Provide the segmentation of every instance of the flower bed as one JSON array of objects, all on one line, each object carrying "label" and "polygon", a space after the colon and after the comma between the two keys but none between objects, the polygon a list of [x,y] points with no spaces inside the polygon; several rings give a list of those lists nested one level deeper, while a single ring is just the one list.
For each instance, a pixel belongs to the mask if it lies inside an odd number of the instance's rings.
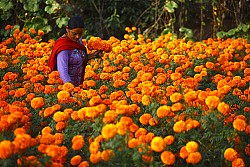
[{"label": "flower bed", "polygon": [[209,39],[198,42],[186,41],[182,39],[174,39],[171,34],[162,35],[154,40],[146,39],[140,34],[134,35],[136,28],[131,29],[127,27],[127,33],[122,41],[112,36],[109,40],[103,40],[98,37],[93,37],[88,41],[83,41],[87,46],[89,42],[88,53],[93,49],[104,50],[102,58],[91,60],[86,69],[85,82],[78,88],[69,83],[62,84],[57,71],[51,71],[47,65],[47,61],[55,41],[40,42],[43,31],[29,30],[25,29],[21,30],[8,26],[7,30],[13,30],[12,36],[0,44],[0,131],[0,162],[1,166],[68,166],[159,166],[250,166],[250,94],[250,66],[250,46],[246,39],[239,38],[235,39]]}]

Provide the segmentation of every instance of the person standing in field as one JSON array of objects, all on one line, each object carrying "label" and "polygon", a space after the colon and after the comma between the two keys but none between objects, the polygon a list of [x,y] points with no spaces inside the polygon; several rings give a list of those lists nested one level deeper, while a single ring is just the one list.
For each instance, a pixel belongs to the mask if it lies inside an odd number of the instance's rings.
[{"label": "person standing in field", "polygon": [[91,54],[87,54],[87,50],[82,41],[82,36],[84,32],[84,23],[81,17],[77,16],[73,16],[68,22],[68,25],[64,27],[61,31],[57,40],[52,50],[52,52],[49,58],[48,65],[51,69],[51,70],[55,70],[59,71],[60,75],[60,77],[63,81],[63,83],[70,82],[75,86],[78,86],[83,83],[84,79],[85,69],[87,64],[90,59],[95,58],[101,54],[101,51],[97,51]]}]

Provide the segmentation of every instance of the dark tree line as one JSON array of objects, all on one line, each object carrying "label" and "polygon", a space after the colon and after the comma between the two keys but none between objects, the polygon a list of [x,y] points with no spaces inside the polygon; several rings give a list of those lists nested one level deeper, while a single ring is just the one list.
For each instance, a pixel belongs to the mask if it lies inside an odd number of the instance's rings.
[{"label": "dark tree line", "polygon": [[45,38],[55,38],[63,25],[67,23],[68,18],[74,15],[79,15],[84,18],[87,32],[86,35],[92,35],[99,36],[105,39],[113,36],[122,39],[125,32],[125,27],[137,27],[139,32],[150,38],[155,38],[164,31],[175,33],[180,38],[186,37],[187,33],[192,32],[192,38],[195,40],[200,40],[212,37],[216,37],[216,33],[223,31],[228,31],[242,24],[250,26],[250,0],[147,0],[143,1],[139,0],[28,0],[0,0],[0,5],[1,19],[0,17],[1,30],[0,34],[3,39],[6,35],[4,28],[7,24],[18,25],[21,27],[33,27],[37,29],[43,29],[45,32]]}]

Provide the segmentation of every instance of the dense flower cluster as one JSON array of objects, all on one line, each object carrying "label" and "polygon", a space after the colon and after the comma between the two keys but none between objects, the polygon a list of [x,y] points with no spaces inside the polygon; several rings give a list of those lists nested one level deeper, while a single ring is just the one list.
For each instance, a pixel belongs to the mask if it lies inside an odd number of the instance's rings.
[{"label": "dense flower cluster", "polygon": [[48,59],[55,41],[41,42],[41,38],[44,34],[43,30],[25,29],[20,30],[9,25],[5,29],[14,32],[11,36],[0,43],[0,165],[33,166],[76,166],[80,167],[97,166],[221,166],[243,167],[250,165],[250,83],[250,45],[246,39],[214,39],[210,38],[199,42],[186,41],[182,39],[175,39],[171,33],[163,35],[154,40],[146,39],[140,34],[136,35],[136,27],[126,27],[123,41],[111,36],[107,41],[97,37],[92,37],[85,43],[89,52],[96,50],[104,51],[102,61],[94,59],[87,64],[85,79],[79,87],[75,87],[70,83],[63,84],[58,71],[50,71],[47,65]]}]

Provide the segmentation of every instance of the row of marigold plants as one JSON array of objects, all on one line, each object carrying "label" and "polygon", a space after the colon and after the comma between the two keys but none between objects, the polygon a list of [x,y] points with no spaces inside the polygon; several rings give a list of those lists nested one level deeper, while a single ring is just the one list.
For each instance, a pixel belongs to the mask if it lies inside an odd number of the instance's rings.
[{"label": "row of marigold plants", "polygon": [[95,36],[83,41],[87,47],[89,53],[95,50],[103,50],[103,57],[91,60],[86,69],[85,80],[79,87],[75,87],[70,83],[63,84],[58,71],[51,71],[47,64],[55,40],[42,41],[43,31],[25,28],[21,30],[10,25],[4,29],[13,33],[9,37],[0,43],[0,51],[0,162],[1,166],[76,166],[80,167],[95,166],[220,166],[244,167],[250,165],[250,126],[249,122],[250,110],[250,84],[250,45],[246,39],[239,38],[217,39],[210,38],[199,42],[187,41],[183,39],[175,39],[172,34],[161,35],[156,40],[146,39],[140,34],[136,34],[136,27],[126,27],[126,32],[124,39],[120,40],[112,36],[107,41]]}]

